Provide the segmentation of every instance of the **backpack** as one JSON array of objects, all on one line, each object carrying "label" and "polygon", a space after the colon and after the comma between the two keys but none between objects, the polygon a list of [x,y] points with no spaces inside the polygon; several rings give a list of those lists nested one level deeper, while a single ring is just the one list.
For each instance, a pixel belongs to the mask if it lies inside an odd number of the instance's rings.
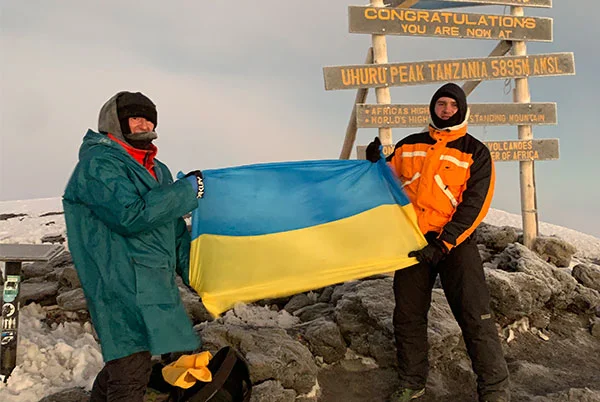
[{"label": "backpack", "polygon": [[251,396],[252,386],[247,363],[243,356],[233,348],[229,346],[220,349],[209,362],[207,367],[212,372],[212,382],[197,381],[195,385],[187,389],[176,387],[169,384],[162,378],[162,363],[154,364],[152,371],[149,386],[161,392],[170,393],[167,402],[248,402]]}]

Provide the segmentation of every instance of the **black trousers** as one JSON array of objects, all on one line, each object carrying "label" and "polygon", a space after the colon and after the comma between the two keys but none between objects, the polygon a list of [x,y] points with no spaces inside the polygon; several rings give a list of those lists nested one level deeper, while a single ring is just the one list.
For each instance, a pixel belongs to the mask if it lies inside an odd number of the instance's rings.
[{"label": "black trousers", "polygon": [[413,389],[425,388],[429,367],[428,358],[427,317],[431,302],[432,289],[436,278],[439,273],[445,294],[454,316],[460,326],[473,369],[477,376],[478,394],[482,400],[503,395],[508,401],[508,371],[494,321],[491,314],[489,292],[485,279],[482,262],[475,242],[470,238],[451,250],[446,258],[434,268],[422,263],[395,272],[394,280],[395,306],[393,320],[396,342],[401,386]]},{"label": "black trousers", "polygon": [[90,402],[143,402],[152,367],[151,362],[151,354],[148,352],[139,352],[125,357],[107,362],[96,378],[93,385]]}]

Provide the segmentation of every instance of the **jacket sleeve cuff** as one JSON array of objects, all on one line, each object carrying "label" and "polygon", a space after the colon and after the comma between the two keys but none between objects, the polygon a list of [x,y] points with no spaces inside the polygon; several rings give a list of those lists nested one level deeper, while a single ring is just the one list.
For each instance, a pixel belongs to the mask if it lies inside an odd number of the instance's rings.
[{"label": "jacket sleeve cuff", "polygon": [[442,239],[442,243],[446,246],[448,252],[454,247],[453,245],[443,240]]},{"label": "jacket sleeve cuff", "polygon": [[452,250],[456,245],[453,244],[448,241],[447,240],[447,236],[446,232],[442,231],[442,233],[438,236],[438,240],[440,240],[446,247],[448,251]]}]

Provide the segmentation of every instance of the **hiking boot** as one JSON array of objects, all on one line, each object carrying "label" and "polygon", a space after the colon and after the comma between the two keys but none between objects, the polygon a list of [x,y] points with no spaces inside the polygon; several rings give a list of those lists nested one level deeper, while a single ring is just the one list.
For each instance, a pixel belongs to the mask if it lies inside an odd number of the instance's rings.
[{"label": "hiking boot", "polygon": [[407,402],[420,397],[425,394],[425,389],[419,389],[415,390],[407,388],[400,388],[392,394],[389,400],[391,402]]}]

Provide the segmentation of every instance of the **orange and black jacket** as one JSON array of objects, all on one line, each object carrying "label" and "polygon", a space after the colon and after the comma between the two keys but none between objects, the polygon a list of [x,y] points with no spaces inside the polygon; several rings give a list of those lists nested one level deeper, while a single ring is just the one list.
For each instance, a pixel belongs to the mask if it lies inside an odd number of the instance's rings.
[{"label": "orange and black jacket", "polygon": [[404,188],[416,211],[420,229],[424,234],[433,231],[439,234],[438,238],[443,241],[449,249],[458,245],[470,236],[486,215],[492,200],[495,178],[494,168],[488,148],[482,143],[468,133],[466,124],[453,130],[439,130],[430,125],[429,132],[413,134],[398,142],[393,153],[387,159],[391,168],[400,179]]}]

